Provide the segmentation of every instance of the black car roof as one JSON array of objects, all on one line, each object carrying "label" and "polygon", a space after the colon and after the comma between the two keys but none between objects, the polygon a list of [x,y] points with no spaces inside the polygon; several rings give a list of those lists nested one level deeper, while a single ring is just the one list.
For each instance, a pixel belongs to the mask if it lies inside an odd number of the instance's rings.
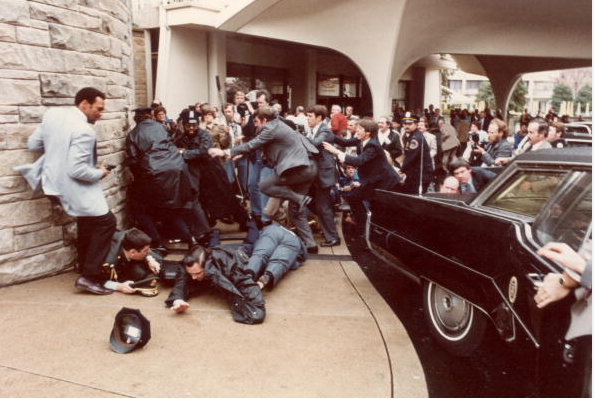
[{"label": "black car roof", "polygon": [[573,147],[558,149],[555,148],[528,152],[520,155],[515,159],[519,162],[525,161],[532,162],[540,162],[571,163],[575,163],[592,164],[592,147]]}]

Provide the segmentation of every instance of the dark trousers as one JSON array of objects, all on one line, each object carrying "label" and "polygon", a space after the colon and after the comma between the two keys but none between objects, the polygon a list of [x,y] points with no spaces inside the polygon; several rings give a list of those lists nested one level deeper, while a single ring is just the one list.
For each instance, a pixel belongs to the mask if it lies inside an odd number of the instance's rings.
[{"label": "dark trousers", "polygon": [[313,190],[313,196],[315,208],[315,212],[319,219],[322,230],[325,240],[329,241],[338,240],[339,236],[338,235],[336,224],[334,217],[333,202],[331,194],[331,187],[320,187],[316,184]]},{"label": "dark trousers", "polygon": [[112,237],[116,229],[116,220],[114,215],[110,211],[106,214],[101,216],[87,217],[77,217],[77,221],[78,237],[77,241],[78,263],[82,276],[94,281],[100,282],[102,278],[101,269],[109,251],[111,243]]},{"label": "dark trousers", "polygon": [[317,167],[314,162],[307,166],[301,166],[293,168],[287,170],[280,176],[275,172],[260,181],[259,187],[262,192],[270,197],[285,199],[292,201],[298,204],[301,202],[308,191],[311,184],[317,173]]},{"label": "dark trousers", "polygon": [[356,233],[361,235],[364,233],[367,216],[367,211],[363,202],[363,201],[368,200],[373,196],[375,188],[367,188],[364,190],[360,187],[356,187],[351,191],[347,201],[352,211],[356,224]]}]

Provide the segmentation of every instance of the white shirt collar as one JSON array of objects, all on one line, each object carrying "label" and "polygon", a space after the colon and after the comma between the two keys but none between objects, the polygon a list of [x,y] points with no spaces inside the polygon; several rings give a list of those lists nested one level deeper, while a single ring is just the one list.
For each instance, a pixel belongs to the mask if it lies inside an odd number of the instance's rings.
[{"label": "white shirt collar", "polygon": [[74,109],[75,109],[74,115],[75,114],[77,118],[82,119],[80,120],[88,123],[88,119],[86,115],[77,107],[75,105]]},{"label": "white shirt collar", "polygon": [[319,123],[312,129],[313,135],[317,134],[318,131],[321,126],[322,123],[321,122]]},{"label": "white shirt collar", "polygon": [[366,146],[365,145],[369,142],[371,138],[369,138],[365,140],[362,142],[362,148]]}]

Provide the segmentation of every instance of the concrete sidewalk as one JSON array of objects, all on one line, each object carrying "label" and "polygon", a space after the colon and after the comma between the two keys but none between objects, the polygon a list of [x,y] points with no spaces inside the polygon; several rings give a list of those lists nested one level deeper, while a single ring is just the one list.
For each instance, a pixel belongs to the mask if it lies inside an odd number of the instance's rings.
[{"label": "concrete sidewalk", "polygon": [[[391,397],[427,397],[427,390],[420,362],[403,326],[384,300],[380,297],[356,263],[349,261],[311,259],[287,275],[273,291],[265,291],[267,314],[264,324],[252,326],[235,323],[222,296],[215,292],[191,298],[189,311],[179,315],[163,307],[170,288],[161,285],[159,296],[151,298],[116,293],[102,297],[79,292],[72,286],[77,276],[72,272],[20,285],[0,289],[0,397]],[[122,306],[139,309],[150,320],[152,337],[145,348],[123,355],[110,351],[109,338],[115,315]],[[327,254],[348,255],[344,245],[321,251]]]}]

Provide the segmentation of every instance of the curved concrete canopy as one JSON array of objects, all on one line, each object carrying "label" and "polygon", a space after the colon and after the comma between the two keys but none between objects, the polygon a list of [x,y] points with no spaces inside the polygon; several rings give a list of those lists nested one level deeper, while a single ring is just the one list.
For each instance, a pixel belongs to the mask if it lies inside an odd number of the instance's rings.
[{"label": "curved concrete canopy", "polygon": [[[530,69],[518,73],[567,67],[568,60],[581,60],[575,66],[583,66],[583,60],[591,60],[591,19],[592,5],[590,0],[443,0],[439,2],[432,0],[375,0],[371,3],[356,0],[254,0],[240,4],[243,8],[212,24],[216,28],[251,35],[272,38],[330,48],[345,54],[361,69],[369,84],[373,97],[374,113],[378,114],[387,111],[399,79],[409,66],[426,56],[439,53],[517,57],[541,57],[566,59],[557,63],[550,61],[545,69],[534,69],[535,62],[521,63]],[[507,80],[516,80],[515,76],[508,76]],[[515,63],[515,59],[507,58],[509,62]]]}]

